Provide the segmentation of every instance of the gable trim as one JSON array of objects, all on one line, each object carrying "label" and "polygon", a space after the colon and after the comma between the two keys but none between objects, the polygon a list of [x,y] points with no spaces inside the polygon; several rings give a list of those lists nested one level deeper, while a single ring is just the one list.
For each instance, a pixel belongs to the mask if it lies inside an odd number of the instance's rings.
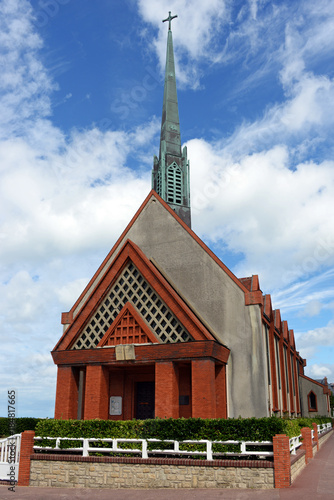
[{"label": "gable trim", "polygon": [[[98,285],[97,281],[100,275],[102,280],[104,278],[101,275],[105,269],[108,273],[109,264],[111,257],[136,221],[141,213],[149,202],[152,200],[159,202],[177,221],[216,263],[234,282],[245,294],[245,301],[250,292],[247,289],[241,282],[227,267],[207,246],[182,220],[169,206],[154,190],[151,190],[146,198],[116,242],[98,269],[68,313],[63,316],[63,324],[71,319],[71,316],[75,318],[81,309],[80,305],[82,301],[86,302],[85,298],[89,291],[97,287]],[[66,323],[67,325],[72,323]]]},{"label": "gable trim", "polygon": [[140,249],[131,240],[127,240],[116,256],[95,288],[87,298],[73,322],[65,332],[53,350],[68,350],[80,335],[82,330],[91,316],[93,312],[100,304],[108,290],[118,277],[130,259],[159,296],[165,302],[194,340],[215,340],[211,334],[202,324],[188,306],[183,301],[167,281],[159,272]]}]

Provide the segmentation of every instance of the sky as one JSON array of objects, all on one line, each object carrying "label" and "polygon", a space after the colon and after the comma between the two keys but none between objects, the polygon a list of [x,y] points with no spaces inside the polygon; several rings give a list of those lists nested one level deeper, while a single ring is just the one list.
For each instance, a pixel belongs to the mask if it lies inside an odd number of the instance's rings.
[{"label": "sky", "polygon": [[258,274],[262,291],[271,294],[273,305],[295,333],[298,352],[307,359],[306,376],[334,381],[334,61],[334,4],[332,0],[276,0],[94,0],[0,0],[0,416],[7,416],[7,390],[17,389],[17,417],[53,417],[57,370],[50,353],[62,334],[61,313],[70,309],[150,190],[153,155],[158,155],[167,31],[167,23],[162,23],[170,11],[178,16],[172,23],[182,143],[187,145],[190,160],[192,228],[239,278]]}]

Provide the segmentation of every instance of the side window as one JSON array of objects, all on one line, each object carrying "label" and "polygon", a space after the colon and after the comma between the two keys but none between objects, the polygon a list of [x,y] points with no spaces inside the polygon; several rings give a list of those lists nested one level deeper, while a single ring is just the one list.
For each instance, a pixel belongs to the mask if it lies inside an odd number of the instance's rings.
[{"label": "side window", "polygon": [[308,394],[308,403],[309,411],[317,411],[317,398],[316,394],[312,391]]}]

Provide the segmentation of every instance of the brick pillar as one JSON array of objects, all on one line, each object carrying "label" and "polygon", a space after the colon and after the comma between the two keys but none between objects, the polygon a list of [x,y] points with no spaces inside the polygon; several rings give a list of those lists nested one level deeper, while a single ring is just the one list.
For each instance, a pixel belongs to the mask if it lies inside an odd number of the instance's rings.
[{"label": "brick pillar", "polygon": [[291,483],[291,475],[290,454],[289,437],[283,434],[279,434],[273,437],[274,466],[274,476],[275,488],[285,488],[290,487]]},{"label": "brick pillar", "polygon": [[85,395],[84,398],[84,412],[83,419],[102,419],[107,420],[109,415],[109,373],[106,368],[100,365],[87,365],[86,370]]},{"label": "brick pillar", "polygon": [[179,418],[179,392],[178,373],[177,366],[172,362],[155,362],[155,416],[161,418]]},{"label": "brick pillar", "polygon": [[72,367],[58,365],[57,381],[55,411],[55,419],[77,419],[78,392],[78,387],[76,378]]},{"label": "brick pillar", "polygon": [[215,361],[208,359],[204,359],[202,360],[192,360],[191,364],[192,402],[192,418],[216,418],[216,402],[215,379]]},{"label": "brick pillar", "polygon": [[24,431],[21,435],[20,455],[19,464],[18,482],[18,486],[29,486],[30,478],[30,461],[31,463],[30,457],[33,452],[34,441],[35,431]]},{"label": "brick pillar", "polygon": [[314,440],[316,443],[317,447],[317,451],[319,451],[319,442],[318,431],[317,424],[313,422],[312,425],[313,425],[314,435]]},{"label": "brick pillar", "polygon": [[312,432],[310,428],[309,427],[305,427],[301,429],[301,433],[303,441],[301,448],[305,450],[305,458],[306,464],[312,457],[313,459],[313,453],[312,436]]},{"label": "brick pillar", "polygon": [[227,402],[226,379],[226,365],[216,365],[215,369],[216,381],[215,379],[216,401],[216,418],[227,418]]}]

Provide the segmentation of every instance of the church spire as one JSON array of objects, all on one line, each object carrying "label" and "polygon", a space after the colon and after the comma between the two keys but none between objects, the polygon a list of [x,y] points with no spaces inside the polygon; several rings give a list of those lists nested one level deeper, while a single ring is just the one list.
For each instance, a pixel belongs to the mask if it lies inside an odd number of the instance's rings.
[{"label": "church spire", "polygon": [[181,151],[181,141],[177,95],[171,22],[176,16],[171,16],[171,11],[168,17],[163,22],[169,21],[167,45],[164,91],[159,156],[159,160],[155,155],[152,176],[152,187],[171,207],[190,228],[191,226],[190,201],[189,176],[189,163],[187,159],[187,150],[185,146]]}]

